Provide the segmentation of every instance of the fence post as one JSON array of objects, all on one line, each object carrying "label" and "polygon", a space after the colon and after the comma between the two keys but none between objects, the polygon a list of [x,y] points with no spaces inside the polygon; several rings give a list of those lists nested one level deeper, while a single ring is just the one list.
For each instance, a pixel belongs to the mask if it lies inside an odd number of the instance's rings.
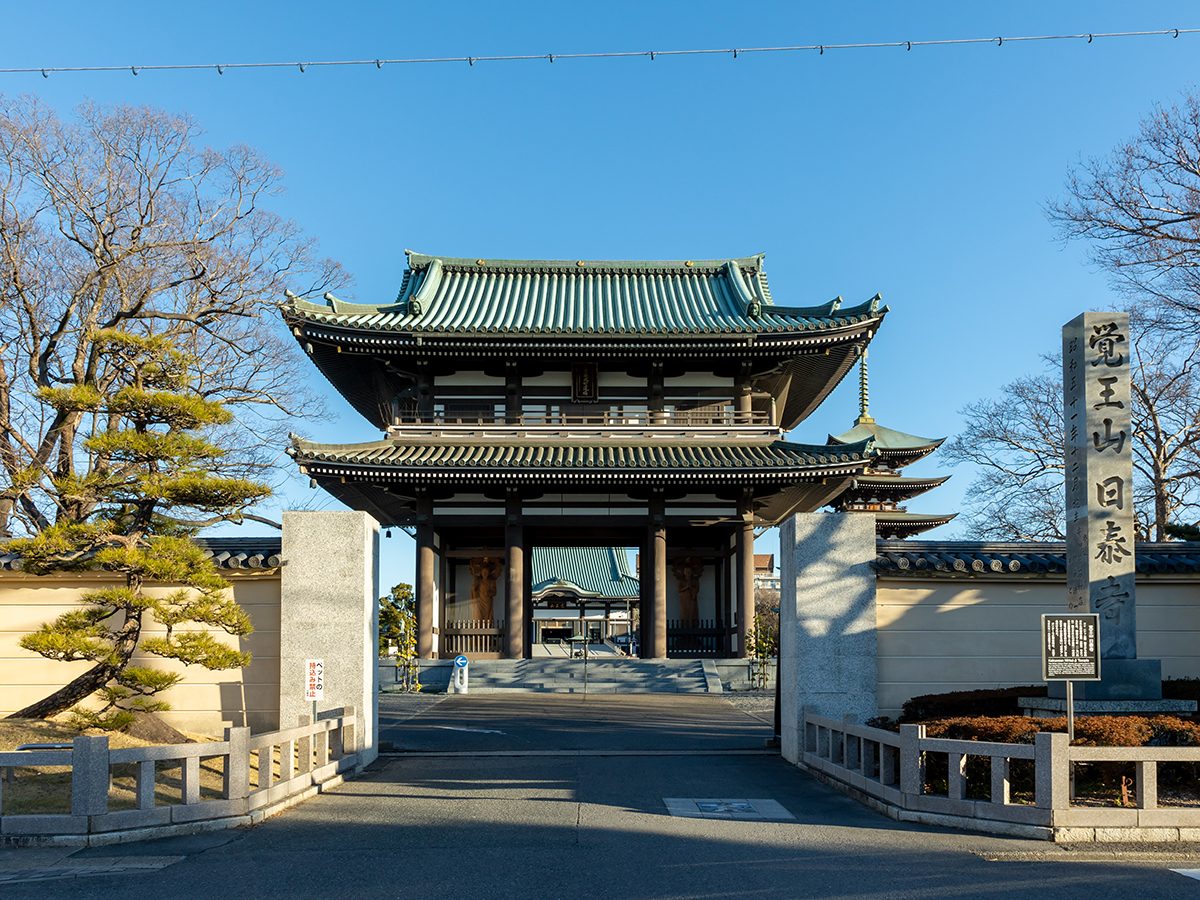
[{"label": "fence post", "polygon": [[958,800],[966,799],[966,755],[959,753],[948,753],[948,798]]},{"label": "fence post", "polygon": [[249,745],[250,729],[245,726],[224,729],[224,739],[229,745],[229,751],[225,761],[223,781],[223,794],[226,799],[239,799],[247,797],[249,793]]},{"label": "fence post", "polygon": [[[313,767],[312,738],[311,733],[304,735],[297,739],[297,775],[302,775],[311,772]],[[298,727],[306,727],[311,724],[310,715],[299,715],[298,720]]]},{"label": "fence post", "polygon": [[186,806],[198,803],[200,799],[200,759],[196,756],[189,756],[181,759],[181,800]]},{"label": "fence post", "polygon": [[[344,708],[344,717],[342,731],[342,755],[353,754],[358,755],[360,750],[357,740],[358,732],[356,718],[356,708],[350,704]],[[356,759],[356,764],[361,765],[361,759]]]},{"label": "fence post", "polygon": [[1057,809],[1066,809],[1069,805],[1070,782],[1069,771],[1069,747],[1068,736],[1062,733],[1038,732],[1035,737],[1035,803],[1038,808]]},{"label": "fence post", "polygon": [[850,770],[858,770],[861,766],[861,746],[857,738],[849,733],[848,726],[857,724],[859,717],[855,714],[844,714],[843,719],[843,733],[843,766]]},{"label": "fence post", "polygon": [[1010,760],[1006,757],[992,756],[990,760],[990,771],[991,783],[990,802],[1003,805],[1010,803]]},{"label": "fence post", "polygon": [[1157,762],[1152,760],[1144,760],[1135,763],[1135,768],[1137,807],[1143,809],[1155,809],[1157,805]]},{"label": "fence post", "polygon": [[108,796],[110,767],[109,756],[109,740],[106,735],[98,736],[81,736],[74,738],[72,746],[71,770],[71,814],[77,816],[104,815],[108,810]]},{"label": "fence post", "polygon": [[156,804],[156,762],[152,759],[137,762],[136,802],[137,809],[142,810],[154,809]]},{"label": "fence post", "polygon": [[923,794],[926,778],[925,754],[920,750],[920,741],[925,738],[925,725],[900,725],[900,789],[902,793],[916,795]]}]

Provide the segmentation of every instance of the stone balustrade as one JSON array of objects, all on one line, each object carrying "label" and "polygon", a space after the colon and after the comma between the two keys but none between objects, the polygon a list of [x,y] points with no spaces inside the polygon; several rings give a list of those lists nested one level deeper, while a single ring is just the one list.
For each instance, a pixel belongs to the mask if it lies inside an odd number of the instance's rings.
[{"label": "stone balustrade", "polygon": [[[362,769],[356,733],[358,723],[354,707],[346,707],[341,715],[312,722],[302,715],[298,727],[254,735],[246,727],[225,728],[224,741],[111,749],[107,735],[75,737],[71,750],[0,751],[0,768],[10,772],[7,784],[0,779],[0,844],[74,846],[99,845],[254,824],[341,782],[346,771]],[[6,814],[4,794],[13,789],[12,770],[37,766],[70,766],[70,814]],[[113,766],[131,766],[135,773],[134,809],[109,810]],[[201,798],[201,760],[219,760],[223,781],[218,798]],[[164,768],[180,771],[179,801],[163,803],[158,778]]]},{"label": "stone balustrade", "polygon": [[[894,819],[1058,841],[1200,841],[1200,807],[1160,807],[1157,802],[1157,764],[1161,762],[1200,762],[1200,747],[1096,747],[1070,746],[1064,733],[1038,732],[1033,745],[927,738],[923,725],[902,725],[899,734],[858,724],[853,715],[839,720],[817,716],[806,709],[801,712],[801,752],[799,763],[819,778]],[[1132,762],[1135,772],[1135,804],[1126,808],[1072,805],[1071,774],[1073,763]],[[1032,760],[1035,770],[1033,804],[1013,802],[1009,792],[1011,760]],[[969,799],[966,761],[969,756],[989,758],[990,783],[987,799]],[[946,795],[928,793],[926,771],[930,754],[945,754],[948,774]]]}]

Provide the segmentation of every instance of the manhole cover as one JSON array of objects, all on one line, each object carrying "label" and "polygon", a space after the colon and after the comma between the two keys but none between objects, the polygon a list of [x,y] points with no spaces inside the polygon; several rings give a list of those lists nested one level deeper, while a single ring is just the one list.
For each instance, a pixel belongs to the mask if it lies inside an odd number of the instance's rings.
[{"label": "manhole cover", "polygon": [[686,798],[664,798],[663,801],[669,813],[675,817],[739,820],[795,820],[793,816],[777,801],[769,799]]}]

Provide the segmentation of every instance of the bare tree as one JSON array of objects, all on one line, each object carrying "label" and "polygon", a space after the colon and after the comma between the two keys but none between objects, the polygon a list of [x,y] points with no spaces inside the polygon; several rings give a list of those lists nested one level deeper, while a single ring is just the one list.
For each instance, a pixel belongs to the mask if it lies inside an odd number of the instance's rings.
[{"label": "bare tree", "polygon": [[1141,302],[1152,297],[1171,324],[1200,332],[1200,97],[1193,93],[1184,96],[1181,104],[1155,107],[1142,121],[1138,135],[1114,148],[1108,156],[1084,160],[1068,173],[1065,199],[1048,201],[1047,214],[1065,240],[1082,238],[1091,242],[1091,259],[1110,273],[1117,288]]},{"label": "bare tree", "polygon": [[941,447],[941,460],[947,464],[973,463],[979,470],[967,491],[965,512],[960,521],[969,537],[988,540],[1026,541],[1064,540],[1062,377],[1051,370],[1056,361],[1047,357],[1047,373],[1022,377],[1002,387],[1000,398],[975,401],[960,411],[967,421],[965,430]]},{"label": "bare tree", "polygon": [[[952,466],[969,461],[980,470],[968,490],[964,523],[971,538],[999,540],[1064,540],[1063,405],[1060,356],[1046,356],[1047,371],[1021,378],[1003,387],[1000,398],[976,401],[962,410],[968,427],[942,448],[942,458]],[[1165,329],[1141,307],[1131,307],[1131,360],[1134,485],[1138,540],[1167,540],[1167,525],[1193,517],[1200,506],[1200,363],[1196,345]]]},{"label": "bare tree", "polygon": [[212,426],[211,439],[233,451],[221,459],[221,475],[261,478],[284,438],[285,419],[319,409],[302,388],[306,368],[276,322],[273,300],[288,286],[311,296],[347,282],[337,263],[317,257],[315,244],[293,223],[266,210],[262,204],[280,191],[281,171],[248,147],[237,145],[219,151],[199,144],[202,132],[192,118],[146,107],[82,105],[68,122],[33,98],[8,99],[0,95],[0,472],[0,534],[40,532],[54,522],[85,521],[94,508],[69,488],[93,472],[96,458],[79,436],[97,430],[85,421],[96,405],[48,404],[46,392],[72,388],[108,396],[124,387],[120,369],[107,364],[96,335],[116,331],[168,340],[203,364],[194,388],[204,400],[222,403],[234,415],[231,423]]}]

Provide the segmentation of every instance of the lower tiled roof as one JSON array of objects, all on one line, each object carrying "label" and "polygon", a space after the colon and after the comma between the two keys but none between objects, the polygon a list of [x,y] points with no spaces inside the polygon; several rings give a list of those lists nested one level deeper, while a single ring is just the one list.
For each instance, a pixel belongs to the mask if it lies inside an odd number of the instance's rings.
[{"label": "lower tiled roof", "polygon": [[454,445],[450,444],[401,444],[386,440],[359,444],[337,445],[317,444],[294,437],[292,453],[298,464],[333,463],[373,469],[446,470],[470,469],[651,470],[691,469],[731,471],[823,467],[862,463],[875,455],[869,442],[835,447],[795,444],[783,441],[749,445],[710,445],[681,442],[627,445],[613,442],[577,445],[535,444]]},{"label": "lower tiled roof", "polygon": [[[1066,544],[1049,542],[1008,543],[952,541],[948,542],[886,541],[877,541],[877,556],[873,567],[881,574],[917,576],[991,576],[1019,574],[1066,576]],[[1139,574],[1183,574],[1200,575],[1200,543],[1178,542],[1149,542],[1136,544],[1136,566]]]},{"label": "lower tiled roof", "polygon": [[[196,538],[195,543],[200,546],[221,570],[257,570],[278,568],[285,564],[281,555],[281,537],[232,537]],[[21,558],[15,554],[0,554],[0,570],[21,571]]]}]

